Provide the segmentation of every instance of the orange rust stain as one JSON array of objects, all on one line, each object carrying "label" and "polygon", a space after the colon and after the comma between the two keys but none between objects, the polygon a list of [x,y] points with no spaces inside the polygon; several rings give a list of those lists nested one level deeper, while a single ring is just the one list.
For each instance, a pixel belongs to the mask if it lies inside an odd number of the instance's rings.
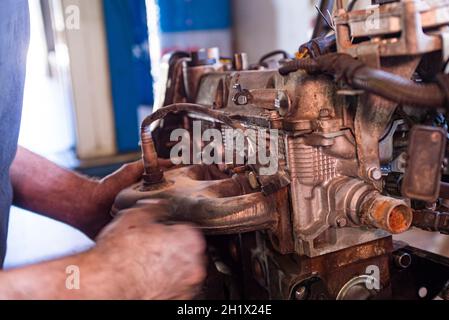
[{"label": "orange rust stain", "polygon": [[383,225],[386,225],[385,220],[385,213],[387,209],[388,211],[388,206],[389,206],[388,202],[384,201],[377,205],[373,214],[373,218],[379,223]]},{"label": "orange rust stain", "polygon": [[407,209],[401,206],[398,206],[393,209],[390,214],[387,215],[389,208],[391,204],[387,201],[383,201],[376,204],[372,214],[373,219],[380,225],[384,226],[389,231],[396,234],[404,232],[410,227],[410,223],[411,219],[409,213]]},{"label": "orange rust stain", "polygon": [[403,232],[407,230],[409,226],[408,224],[409,220],[406,216],[407,214],[404,210],[399,207],[394,209],[390,215],[389,220],[389,224],[392,230],[393,231],[397,233]]}]

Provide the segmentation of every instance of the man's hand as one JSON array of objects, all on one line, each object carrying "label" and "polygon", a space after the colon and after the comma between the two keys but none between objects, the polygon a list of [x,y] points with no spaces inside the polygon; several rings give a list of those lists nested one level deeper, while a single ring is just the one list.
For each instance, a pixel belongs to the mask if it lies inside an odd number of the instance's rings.
[{"label": "man's hand", "polygon": [[[14,204],[20,207],[46,216],[68,224],[80,230],[90,237],[94,239],[100,230],[112,220],[109,213],[116,195],[121,191],[139,180],[143,172],[143,164],[139,161],[126,165],[115,173],[99,181],[87,178],[60,167],[46,159],[23,148],[19,148],[15,159],[10,171],[11,178],[14,190]],[[161,161],[161,166],[166,169],[172,164],[168,161]]]},{"label": "man's hand", "polygon": [[[115,199],[119,192],[137,182],[141,179],[143,172],[143,162],[140,160],[123,166],[117,171],[105,178],[97,182],[90,194],[89,200],[86,203],[86,207],[87,217],[91,217],[93,219],[86,222],[87,230],[85,230],[86,234],[92,238],[96,236],[100,230],[110,222],[112,218],[110,212]],[[160,165],[163,170],[169,169],[172,165],[169,160],[160,160]]]},{"label": "man's hand", "polygon": [[[109,264],[117,274],[126,274],[128,278],[133,281],[132,286],[137,290],[136,294],[139,299],[156,299],[160,300],[173,299],[181,300],[195,298],[206,275],[205,266],[205,242],[200,232],[189,225],[167,225],[156,223],[158,217],[163,214],[164,207],[155,206],[151,208],[141,209],[132,209],[122,213],[118,218],[101,233],[97,240],[97,246],[94,252],[102,262]],[[149,216],[152,211],[153,217]]]},{"label": "man's hand", "polygon": [[[100,234],[96,247],[88,252],[75,256],[24,268],[0,273],[0,299],[160,299],[193,299],[205,277],[205,242],[199,231],[188,225],[167,225],[157,224],[157,216],[165,210],[162,206],[153,206],[152,208],[127,210]],[[68,275],[66,271],[68,266],[75,266],[79,268],[80,284],[78,289],[65,288]]]},{"label": "man's hand", "polygon": [[116,197],[119,192],[137,182],[141,179],[143,172],[143,166],[142,161],[137,161],[133,163],[125,165],[117,171],[109,176],[99,181],[95,181],[92,185],[85,203],[85,215],[86,221],[82,223],[85,225],[84,232],[92,238],[95,238],[99,231],[108,224],[111,220],[110,210]]},{"label": "man's hand", "polygon": [[[148,208],[128,210],[102,231],[95,248],[83,254],[8,272],[0,272],[0,298],[16,299],[187,299],[193,297],[205,276],[204,241],[198,231],[187,225],[168,226],[156,223],[165,209],[161,203]],[[94,238],[103,226],[110,222],[109,212],[117,193],[139,180],[143,169],[140,162],[127,165],[112,175],[100,181],[92,180],[62,168],[35,154],[20,147],[11,170],[11,176],[14,189],[14,202],[21,207],[67,223],[77,228]],[[67,278],[66,267],[78,265],[81,275],[81,290],[64,290]]]}]

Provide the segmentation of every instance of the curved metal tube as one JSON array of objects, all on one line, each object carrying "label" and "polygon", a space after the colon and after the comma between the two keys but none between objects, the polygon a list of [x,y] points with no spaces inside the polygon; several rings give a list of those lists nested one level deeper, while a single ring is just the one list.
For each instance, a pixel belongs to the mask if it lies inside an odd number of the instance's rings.
[{"label": "curved metal tube", "polygon": [[[153,159],[157,159],[157,155],[151,133],[150,129],[150,125],[156,121],[164,118],[169,114],[179,112],[190,112],[204,115],[217,120],[227,125],[233,129],[240,130],[245,134],[245,137],[251,146],[255,147],[258,143],[252,139],[255,139],[246,133],[246,128],[236,121],[222,112],[207,108],[207,107],[199,104],[183,103],[176,103],[178,104],[169,105],[158,110],[144,119],[141,126],[142,158],[144,163],[145,173],[145,177],[149,177],[148,183],[152,184],[160,182],[164,178],[159,175],[159,171],[158,162]],[[159,181],[156,179],[160,177]]]},{"label": "curved metal tube", "polygon": [[138,201],[133,208],[138,208],[142,210],[154,210],[155,205],[157,205],[158,211],[158,215],[169,221],[180,222],[187,222],[192,223],[199,227],[203,232],[209,235],[224,235],[249,232],[272,229],[276,228],[277,220],[275,202],[270,200],[261,193],[256,193],[237,197],[225,198],[207,198],[201,199],[188,197],[172,199],[165,198],[159,199],[148,199]]},{"label": "curved metal tube", "polygon": [[145,119],[142,123],[141,128],[141,132],[144,133],[146,132],[148,127],[154,122],[161,119],[165,118],[168,114],[173,113],[185,111],[186,112],[191,112],[201,114],[215,119],[222,122],[231,127],[235,129],[245,129],[239,123],[233,120],[222,112],[207,108],[207,107],[199,104],[183,103],[179,103],[171,105],[162,108],[156,111]]},{"label": "curved metal tube", "polygon": [[163,107],[144,119],[141,126],[141,141],[142,157],[145,171],[144,176],[144,180],[148,185],[157,184],[163,180],[163,174],[159,167],[157,154],[150,129],[150,125],[156,121],[164,118],[169,114],[183,111],[196,113],[208,116],[224,123],[234,129],[240,129],[244,132],[244,127],[224,114],[198,104],[180,103]]},{"label": "curved metal tube", "polygon": [[202,199],[198,201],[191,198],[186,201],[182,207],[180,206],[173,211],[173,218],[192,222],[198,225],[205,233],[216,235],[242,233],[270,229],[274,228],[277,222],[276,211],[274,201],[270,201],[261,193],[253,194],[230,198]]}]

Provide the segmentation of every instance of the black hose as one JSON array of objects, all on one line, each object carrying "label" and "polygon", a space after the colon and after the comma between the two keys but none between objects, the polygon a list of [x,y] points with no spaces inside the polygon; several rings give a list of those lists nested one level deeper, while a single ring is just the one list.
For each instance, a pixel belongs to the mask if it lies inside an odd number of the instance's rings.
[{"label": "black hose", "polygon": [[362,62],[346,54],[333,53],[321,56],[315,59],[304,59],[291,61],[278,70],[283,75],[300,70],[304,70],[310,73],[323,73],[335,76],[338,80],[342,80],[354,88],[361,89],[399,103],[411,106],[422,107],[440,108],[444,107],[447,101],[445,93],[440,84],[418,84],[413,81],[385,71],[368,67]]},{"label": "black hose", "polygon": [[325,37],[315,38],[300,46],[298,52],[302,54],[306,54],[312,58],[316,58],[319,56],[334,52],[336,52],[336,37],[335,33]]},{"label": "black hose", "polygon": [[268,59],[278,55],[282,55],[284,59],[288,59],[289,58],[289,54],[286,51],[282,50],[276,50],[271,52],[270,52],[264,55],[260,58],[259,63],[261,65]]},{"label": "black hose", "polygon": [[445,103],[445,97],[440,88],[437,84],[418,84],[412,81],[390,73],[380,70],[366,68],[358,71],[354,76],[352,80],[352,85],[357,88],[365,90],[401,104],[420,107],[429,107],[442,108]]}]

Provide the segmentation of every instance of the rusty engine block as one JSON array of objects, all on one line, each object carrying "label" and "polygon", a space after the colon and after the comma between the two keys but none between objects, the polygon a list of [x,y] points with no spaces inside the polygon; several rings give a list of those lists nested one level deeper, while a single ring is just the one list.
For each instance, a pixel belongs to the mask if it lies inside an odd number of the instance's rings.
[{"label": "rusty engine block", "polygon": [[[216,47],[189,53],[175,52],[165,57],[155,111],[142,124],[142,149],[146,172],[142,182],[122,192],[117,198],[114,213],[133,207],[164,210],[170,220],[194,222],[209,238],[211,265],[210,275],[203,294],[203,298],[321,299],[419,298],[414,288],[406,293],[396,281],[399,273],[411,268],[411,249],[393,242],[391,235],[406,232],[413,225],[435,231],[448,230],[440,223],[446,215],[445,184],[442,180],[447,136],[446,110],[449,86],[444,70],[448,57],[449,1],[404,0],[400,1],[376,1],[368,9],[355,9],[338,0],[331,23],[317,25],[316,38],[301,46],[295,58],[280,50],[264,57],[256,64],[250,65],[245,54],[237,54],[232,58],[223,58]],[[428,298],[438,295],[449,278],[449,273],[443,271],[439,284],[434,284]],[[177,166],[163,169],[159,158],[171,159]],[[200,155],[205,153],[216,161],[206,164]],[[333,8],[333,1],[322,1],[322,8]],[[272,161],[259,161],[263,150]],[[187,135],[172,134],[182,128]],[[213,128],[220,136],[206,133]],[[236,148],[237,141],[244,142],[244,147]],[[185,138],[189,143],[177,146]]]}]

